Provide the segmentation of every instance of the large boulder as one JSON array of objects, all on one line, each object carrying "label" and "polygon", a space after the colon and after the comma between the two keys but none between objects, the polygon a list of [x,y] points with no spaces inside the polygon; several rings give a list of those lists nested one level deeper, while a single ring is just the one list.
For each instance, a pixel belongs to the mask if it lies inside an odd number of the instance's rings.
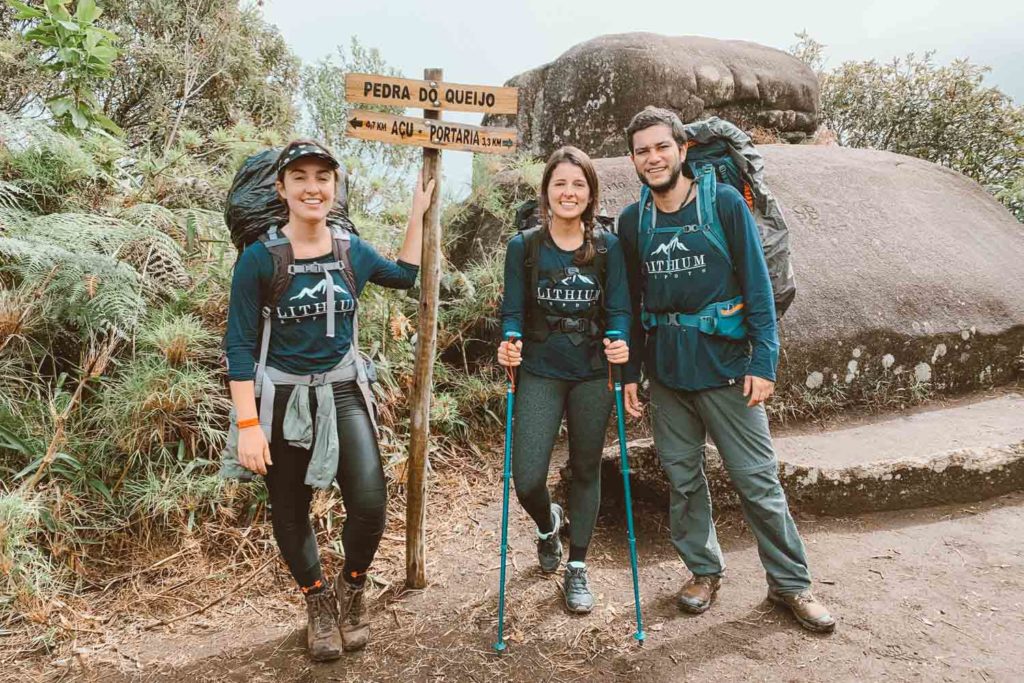
[{"label": "large boulder", "polygon": [[[918,403],[936,394],[956,394],[1015,381],[1024,365],[1024,228],[976,182],[933,163],[887,152],[818,145],[761,145],[768,185],[782,206],[789,225],[798,292],[780,327],[782,347],[777,395],[769,405],[775,419],[819,417],[853,404],[885,410]],[[595,159],[601,183],[601,210],[612,216],[637,198],[640,185],[629,158]],[[522,178],[503,175],[522,193]],[[498,242],[480,248],[502,248]]]},{"label": "large boulder", "polygon": [[747,129],[758,126],[777,131],[791,141],[799,141],[817,127],[819,89],[815,74],[803,63],[784,52],[751,42],[688,36],[666,36],[649,33],[630,33],[602,36],[577,45],[550,63],[514,77],[505,84],[519,88],[519,116],[486,116],[483,125],[518,126],[521,149],[544,158],[563,144],[577,145],[593,157],[615,156],[625,151],[624,129],[635,113],[651,104],[675,110],[685,122],[717,115]]},{"label": "large boulder", "polygon": [[[803,417],[855,402],[882,408],[913,404],[933,393],[955,393],[1006,383],[1018,377],[1024,357],[1024,228],[978,184],[957,173],[927,161],[882,151],[808,145],[762,145],[767,183],[782,206],[789,225],[798,293],[780,328],[782,347],[778,399],[772,403],[777,416]],[[613,216],[638,196],[639,181],[628,157],[595,160],[601,184],[602,209]]]}]

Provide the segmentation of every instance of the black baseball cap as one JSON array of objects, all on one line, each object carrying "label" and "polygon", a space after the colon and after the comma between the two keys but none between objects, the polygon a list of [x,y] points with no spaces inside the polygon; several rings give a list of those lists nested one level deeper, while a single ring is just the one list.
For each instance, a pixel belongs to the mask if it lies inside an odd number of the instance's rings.
[{"label": "black baseball cap", "polygon": [[275,167],[275,174],[280,179],[288,165],[300,159],[308,157],[316,157],[327,161],[332,169],[340,168],[340,164],[327,148],[314,140],[295,140],[286,145],[278,157]]}]

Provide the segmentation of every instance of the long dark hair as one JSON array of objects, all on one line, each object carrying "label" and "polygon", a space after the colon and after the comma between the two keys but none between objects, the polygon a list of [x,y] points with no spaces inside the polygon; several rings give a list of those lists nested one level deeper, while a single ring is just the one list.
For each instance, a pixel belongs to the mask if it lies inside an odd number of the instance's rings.
[{"label": "long dark hair", "polygon": [[541,222],[541,230],[546,238],[550,238],[550,208],[547,190],[555,168],[562,163],[571,163],[581,169],[590,191],[590,199],[581,217],[584,228],[584,242],[574,254],[573,263],[578,266],[586,265],[592,262],[596,254],[596,249],[593,238],[595,210],[599,203],[599,183],[591,158],[581,150],[572,146],[563,146],[550,156],[544,169],[540,186],[538,205]]}]

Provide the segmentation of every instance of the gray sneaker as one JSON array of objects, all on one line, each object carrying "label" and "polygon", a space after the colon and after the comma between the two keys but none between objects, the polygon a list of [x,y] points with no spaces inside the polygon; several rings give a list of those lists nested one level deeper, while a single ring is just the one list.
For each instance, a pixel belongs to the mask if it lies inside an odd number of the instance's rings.
[{"label": "gray sneaker", "polygon": [[566,606],[571,613],[584,614],[591,612],[594,605],[593,596],[589,589],[586,566],[573,566],[574,562],[566,565],[563,580],[563,588]]},{"label": "gray sneaker", "polygon": [[553,530],[547,539],[538,538],[537,545],[538,560],[542,571],[546,573],[556,572],[561,562],[562,546],[559,535],[564,517],[564,512],[559,504],[551,503],[551,514],[553,522]]}]

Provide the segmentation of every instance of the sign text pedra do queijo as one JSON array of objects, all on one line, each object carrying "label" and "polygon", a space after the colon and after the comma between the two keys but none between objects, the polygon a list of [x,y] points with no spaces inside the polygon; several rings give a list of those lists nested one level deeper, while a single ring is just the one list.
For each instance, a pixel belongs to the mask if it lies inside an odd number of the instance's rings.
[{"label": "sign text pedra do queijo", "polygon": [[346,100],[352,103],[368,104],[414,108],[506,114],[516,114],[518,107],[518,90],[514,88],[458,84],[400,78],[366,74],[346,74]]}]

